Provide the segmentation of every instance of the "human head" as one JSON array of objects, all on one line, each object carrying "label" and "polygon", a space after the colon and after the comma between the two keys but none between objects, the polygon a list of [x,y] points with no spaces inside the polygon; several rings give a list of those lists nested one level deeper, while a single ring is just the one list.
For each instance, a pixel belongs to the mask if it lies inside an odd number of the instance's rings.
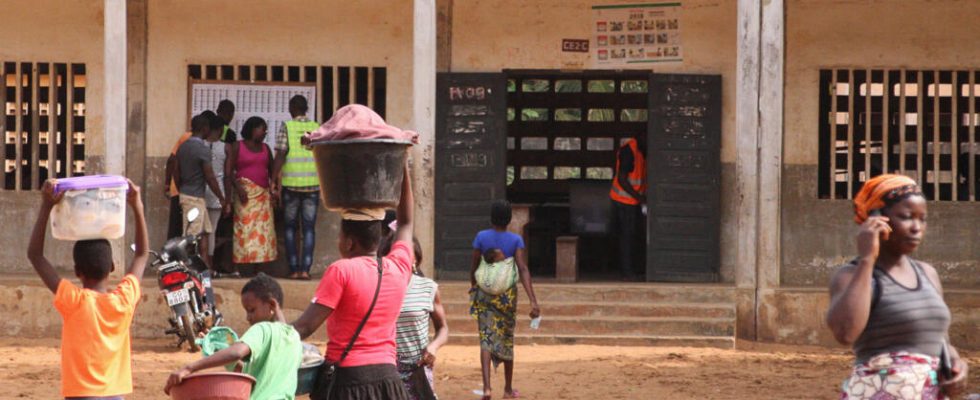
[{"label": "human head", "polygon": [[84,240],[75,242],[73,249],[73,254],[74,268],[76,276],[83,280],[98,281],[105,280],[114,269],[111,245],[106,239],[96,239],[94,240]]},{"label": "human head", "polygon": [[284,296],[281,286],[272,278],[262,273],[246,283],[241,290],[241,299],[242,305],[246,312],[246,316],[250,326],[260,322],[275,320],[275,315],[277,311],[281,311]]},{"label": "human head", "polygon": [[259,142],[264,141],[267,131],[267,126],[266,122],[263,118],[256,116],[248,118],[242,127],[241,135],[244,140],[253,140]]},{"label": "human head", "polygon": [[926,201],[918,185],[913,179],[900,175],[884,174],[871,179],[865,183],[854,199],[855,222],[862,224],[876,211],[880,212],[882,216],[888,218],[888,223],[892,231],[882,242],[882,249],[891,253],[904,255],[914,252],[920,244],[925,235],[927,210]]},{"label": "human head", "polygon": [[510,224],[512,217],[512,212],[510,203],[505,200],[498,200],[493,202],[491,208],[491,224],[496,228],[505,229]]},{"label": "human head", "polygon": [[377,251],[382,237],[381,220],[363,221],[343,219],[341,222],[341,229],[338,238],[338,250],[343,258],[349,258],[356,255],[361,255]]},{"label": "human head", "polygon": [[299,95],[294,95],[289,102],[289,111],[292,116],[295,117],[306,115],[308,111],[308,102],[305,96]]},{"label": "human head", "polygon": [[492,248],[485,251],[483,255],[484,261],[489,264],[490,264],[502,261],[506,258],[502,250],[498,248]]},{"label": "human head", "polygon": [[235,111],[235,107],[234,103],[227,99],[225,99],[220,101],[218,105],[216,110],[216,114],[224,120],[225,125],[229,125],[234,117]]},{"label": "human head", "polygon": [[208,137],[209,131],[209,118],[202,113],[197,115],[192,118],[191,122],[191,126],[192,134],[197,137],[204,138]]},{"label": "human head", "polygon": [[219,140],[221,135],[223,132],[223,123],[220,117],[219,117],[213,112],[208,110],[201,113],[200,115],[207,118],[208,124],[208,130],[209,132],[206,138],[209,141],[213,142]]}]

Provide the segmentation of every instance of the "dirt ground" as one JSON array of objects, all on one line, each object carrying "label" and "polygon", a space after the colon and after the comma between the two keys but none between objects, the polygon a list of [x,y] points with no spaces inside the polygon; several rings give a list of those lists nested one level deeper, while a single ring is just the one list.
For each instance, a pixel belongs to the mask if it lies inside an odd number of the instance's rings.
[{"label": "dirt ground", "polygon": [[[525,399],[751,399],[768,398],[791,399],[836,399],[837,387],[847,372],[850,356],[843,350],[745,343],[737,350],[647,347],[617,347],[580,345],[558,346],[518,346],[515,385]],[[0,342],[0,373],[4,387],[0,399],[58,399],[60,374],[59,365],[58,340],[2,338]],[[172,370],[195,359],[197,355],[175,350],[167,340],[135,340],[133,346],[135,392],[130,399],[168,399],[161,391],[166,378]],[[481,388],[477,346],[447,346],[440,352],[436,370],[437,392],[443,400],[478,399],[472,390]],[[495,398],[501,398],[503,386],[503,367],[494,378]],[[970,392],[980,392],[980,373],[972,373]],[[980,368],[980,352],[968,353],[970,365]]]}]

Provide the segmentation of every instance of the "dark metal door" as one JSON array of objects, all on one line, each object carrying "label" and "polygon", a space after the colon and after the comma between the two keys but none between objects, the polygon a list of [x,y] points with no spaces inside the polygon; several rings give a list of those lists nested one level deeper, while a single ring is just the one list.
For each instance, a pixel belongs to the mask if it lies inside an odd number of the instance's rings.
[{"label": "dark metal door", "polygon": [[506,80],[502,73],[440,73],[437,77],[436,137],[435,252],[434,261],[439,279],[468,279],[472,253],[472,242],[477,232],[488,227],[491,201],[505,198],[506,160]]},{"label": "dark metal door", "polygon": [[708,282],[718,281],[720,221],[720,184],[721,94],[721,76],[711,75],[653,74],[650,78],[650,103],[649,136],[647,155],[648,183],[648,224],[647,279],[655,281]]}]

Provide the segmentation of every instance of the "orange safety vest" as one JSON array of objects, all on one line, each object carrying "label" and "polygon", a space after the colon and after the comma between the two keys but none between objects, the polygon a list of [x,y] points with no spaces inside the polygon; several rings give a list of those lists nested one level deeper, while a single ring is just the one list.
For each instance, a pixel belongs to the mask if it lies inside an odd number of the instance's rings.
[{"label": "orange safety vest", "polygon": [[[634,165],[632,170],[627,177],[627,180],[636,192],[643,194],[646,190],[646,169],[644,156],[639,150],[636,139],[629,139],[622,147],[629,146],[634,158]],[[632,197],[619,183],[620,161],[618,151],[617,153],[616,168],[612,188],[610,191],[610,198],[620,203],[630,205],[640,205],[639,200]]]}]

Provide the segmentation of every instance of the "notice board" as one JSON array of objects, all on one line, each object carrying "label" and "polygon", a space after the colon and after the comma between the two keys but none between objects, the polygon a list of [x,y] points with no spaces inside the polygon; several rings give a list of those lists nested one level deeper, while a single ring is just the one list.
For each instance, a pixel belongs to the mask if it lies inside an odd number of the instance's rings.
[{"label": "notice board", "polygon": [[238,135],[238,139],[241,140],[241,127],[249,117],[256,116],[263,118],[269,126],[265,142],[274,150],[275,136],[282,124],[291,119],[288,104],[291,97],[295,95],[304,95],[307,99],[310,112],[314,114],[317,109],[316,85],[312,83],[246,83],[235,81],[191,81],[189,92],[189,112],[188,119],[206,110],[215,111],[220,100],[227,99],[235,103],[235,114],[230,126]]},{"label": "notice board", "polygon": [[670,62],[681,62],[683,58],[683,48],[681,44],[681,18],[682,4],[678,2],[652,3],[597,5],[592,7],[594,20],[593,31],[596,45],[592,49],[594,63],[597,68],[624,68],[651,63]]}]

